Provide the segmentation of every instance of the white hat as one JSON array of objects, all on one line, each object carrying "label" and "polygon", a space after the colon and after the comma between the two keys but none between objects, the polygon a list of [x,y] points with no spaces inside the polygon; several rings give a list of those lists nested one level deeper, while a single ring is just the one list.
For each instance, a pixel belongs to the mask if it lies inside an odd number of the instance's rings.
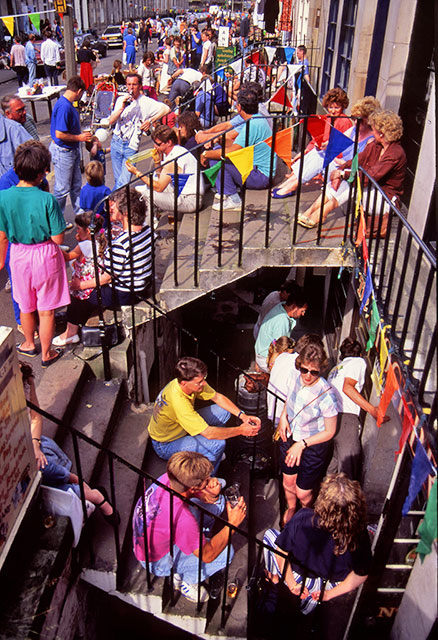
[{"label": "white hat", "polygon": [[102,128],[98,128],[100,129],[97,129],[94,135],[97,137],[100,143],[105,143],[109,136],[108,131]]}]

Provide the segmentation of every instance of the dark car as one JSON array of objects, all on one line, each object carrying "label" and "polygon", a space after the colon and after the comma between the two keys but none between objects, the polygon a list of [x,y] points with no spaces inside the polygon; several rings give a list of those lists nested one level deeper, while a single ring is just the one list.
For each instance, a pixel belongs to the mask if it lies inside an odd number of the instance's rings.
[{"label": "dark car", "polygon": [[90,44],[91,49],[97,51],[100,57],[106,57],[107,53],[108,45],[106,41],[91,32],[87,32],[82,34],[76,35],[74,39],[76,47],[79,49],[83,45],[84,40],[88,40]]},{"label": "dark car", "polygon": [[109,25],[104,31],[101,37],[101,39],[105,41],[109,47],[123,47],[123,41],[121,29],[121,25]]}]

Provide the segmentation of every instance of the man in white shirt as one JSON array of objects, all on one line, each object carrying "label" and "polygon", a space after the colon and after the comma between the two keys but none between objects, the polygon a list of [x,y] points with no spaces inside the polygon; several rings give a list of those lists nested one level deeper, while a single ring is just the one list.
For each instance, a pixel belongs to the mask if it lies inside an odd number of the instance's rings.
[{"label": "man in white shirt", "polygon": [[53,35],[51,30],[47,29],[44,34],[46,39],[41,46],[41,59],[44,65],[45,72],[46,76],[49,80],[50,85],[54,86],[58,85],[58,64],[60,61],[60,56],[59,45],[53,39]]},{"label": "man in white shirt", "polygon": [[204,29],[201,34],[201,39],[203,44],[202,47],[201,65],[207,65],[210,73],[211,72],[213,57],[213,46],[210,38],[210,34],[208,30]]},{"label": "man in white shirt", "polygon": [[111,145],[111,157],[116,189],[128,183],[130,179],[130,173],[125,163],[133,155],[138,151],[142,132],[147,132],[152,124],[167,114],[170,110],[168,106],[151,98],[142,95],[141,75],[133,72],[128,74],[126,78],[126,84],[129,95],[122,95],[117,100],[109,120],[109,125],[115,125]]},{"label": "man in white shirt", "polygon": [[[177,144],[177,137],[175,131],[165,124],[156,128],[153,135],[154,147],[157,152],[155,161],[157,169],[152,182],[154,192],[153,197],[153,203],[156,208],[165,211],[174,211],[176,181],[175,170],[175,162],[168,162],[172,160],[176,161],[178,173],[178,181],[177,218],[181,218],[181,214],[185,212],[194,212],[196,208],[196,177],[198,169],[198,163],[195,157],[183,147]],[[128,169],[138,177],[141,177],[146,186],[137,187],[137,191],[143,193],[148,211],[150,211],[150,200],[148,196],[150,189],[150,176],[142,176],[141,171],[132,167]],[[201,206],[204,187],[202,177],[199,182],[199,205]]]}]

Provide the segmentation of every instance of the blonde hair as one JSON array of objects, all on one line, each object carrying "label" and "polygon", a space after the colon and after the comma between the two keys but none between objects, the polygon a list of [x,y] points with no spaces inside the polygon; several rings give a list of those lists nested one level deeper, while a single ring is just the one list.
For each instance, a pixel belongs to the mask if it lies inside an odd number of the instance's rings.
[{"label": "blonde hair", "polygon": [[274,355],[279,355],[287,351],[293,351],[295,345],[295,341],[291,338],[286,336],[282,336],[277,339],[274,339],[271,343],[269,347],[267,361],[268,368],[270,368],[270,362]]},{"label": "blonde hair", "polygon": [[326,476],[321,485],[320,491],[314,505],[314,511],[319,517],[318,526],[329,531],[335,543],[334,555],[341,555],[347,551],[354,551],[357,546],[357,541],[366,524],[366,504],[364,495],[359,482],[350,480],[344,473]]},{"label": "blonde hair", "polygon": [[213,470],[213,465],[205,456],[197,452],[189,451],[181,451],[173,454],[170,458],[167,464],[167,474],[172,483],[177,485],[177,490],[185,491],[190,488],[199,487],[205,480],[209,478]]},{"label": "blonde hair", "polygon": [[388,110],[384,110],[373,113],[369,118],[369,122],[370,126],[383,135],[386,142],[396,142],[400,140],[403,134],[403,124],[401,119],[395,112]]},{"label": "blonde hair", "polygon": [[365,96],[365,97],[357,101],[353,106],[351,110],[351,116],[359,118],[367,118],[373,113],[382,109],[379,100],[372,96]]}]

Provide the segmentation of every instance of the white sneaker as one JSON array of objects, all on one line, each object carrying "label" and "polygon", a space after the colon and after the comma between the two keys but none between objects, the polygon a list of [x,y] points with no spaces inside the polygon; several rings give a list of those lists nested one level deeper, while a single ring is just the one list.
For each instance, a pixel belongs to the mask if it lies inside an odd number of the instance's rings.
[{"label": "white sneaker", "polygon": [[[198,602],[198,584],[189,584],[183,581],[181,581],[179,589],[182,595],[191,602],[196,603]],[[207,601],[209,597],[208,593],[204,586],[201,585],[200,592],[200,602],[203,603]]]},{"label": "white sneaker", "polygon": [[[223,206],[223,210],[240,210],[242,202],[239,196],[235,199],[229,196],[224,196]],[[213,204],[213,210],[220,211],[220,200],[216,200]]]}]

